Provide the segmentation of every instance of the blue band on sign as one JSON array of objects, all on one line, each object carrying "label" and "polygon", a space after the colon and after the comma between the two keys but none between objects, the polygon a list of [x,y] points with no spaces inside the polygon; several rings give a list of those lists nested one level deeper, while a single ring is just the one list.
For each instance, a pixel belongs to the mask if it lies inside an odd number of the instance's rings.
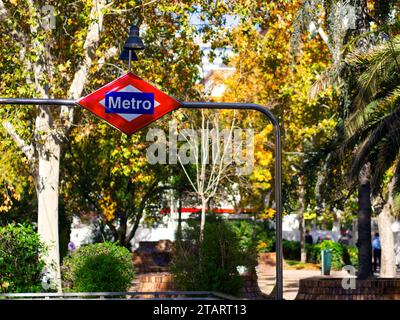
[{"label": "blue band on sign", "polygon": [[154,114],[154,93],[132,92],[124,92],[112,91],[106,93],[105,102],[105,109],[106,113],[127,114]]}]

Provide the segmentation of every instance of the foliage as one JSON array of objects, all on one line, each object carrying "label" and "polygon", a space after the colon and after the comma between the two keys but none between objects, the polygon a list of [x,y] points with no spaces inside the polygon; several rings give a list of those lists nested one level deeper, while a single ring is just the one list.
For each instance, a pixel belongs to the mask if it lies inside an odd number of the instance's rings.
[{"label": "foliage", "polygon": [[349,257],[350,263],[348,263],[356,268],[358,268],[358,248],[354,246],[348,246],[347,249]]},{"label": "foliage", "polygon": [[314,263],[321,263],[321,250],[331,249],[332,255],[332,268],[335,270],[341,270],[343,266],[348,265],[358,266],[358,258],[357,254],[358,252],[356,247],[349,247],[345,245],[329,240],[324,240],[321,244],[306,245],[307,261]]},{"label": "foliage", "polygon": [[354,89],[354,103],[351,111],[345,120],[346,138],[341,147],[340,153],[350,155],[351,165],[349,169],[349,178],[353,181],[358,180],[358,173],[366,163],[370,163],[373,169],[371,179],[372,194],[377,197],[385,185],[384,180],[387,169],[393,169],[396,186],[400,185],[398,167],[391,168],[396,161],[399,150],[398,137],[399,112],[400,82],[397,72],[397,61],[400,51],[400,36],[397,35],[385,42],[377,44],[367,51],[359,49],[352,52],[347,61],[352,68],[358,71],[357,82]]},{"label": "foliage", "polygon": [[[139,54],[140,64],[133,64],[132,68],[134,72],[170,94],[182,100],[194,100],[200,96],[198,89],[201,55],[195,28],[189,23],[193,13],[203,9],[198,1],[161,1],[145,3],[136,0],[128,1],[48,1],[46,5],[54,8],[56,28],[47,29],[41,24],[43,3],[22,0],[0,3],[0,32],[5,35],[0,40],[0,67],[2,74],[0,81],[0,96],[12,97],[77,98],[91,92],[121,75],[127,64],[117,59],[129,26],[135,23],[141,26],[142,37],[146,45],[144,52]],[[37,181],[37,161],[29,161],[29,156],[17,150],[32,151],[35,159],[47,133],[59,143],[67,144],[67,156],[56,157],[63,162],[60,176],[62,196],[68,213],[79,214],[96,213],[104,224],[109,224],[114,234],[114,240],[126,245],[133,236],[137,223],[143,215],[142,205],[147,207],[148,202],[136,203],[135,209],[127,205],[135,192],[136,199],[147,199],[149,195],[161,194],[150,187],[155,176],[161,177],[155,166],[148,166],[143,171],[144,148],[135,149],[137,141],[143,141],[146,132],[140,132],[132,141],[101,122],[85,110],[71,108],[69,115],[74,125],[64,132],[63,127],[65,118],[58,108],[28,107],[23,108],[5,107],[0,110],[3,121],[9,121],[15,131],[12,137],[6,135],[2,124],[0,128],[2,157],[0,167],[3,174],[0,178],[0,213],[18,209],[18,200],[27,189],[23,204],[29,206],[28,212],[34,212],[36,204],[32,199]],[[75,189],[76,180],[80,173],[93,166],[83,155],[93,155],[104,166],[104,170],[86,170]],[[39,110],[44,110],[49,120],[49,134],[36,127]],[[127,220],[134,226],[125,239],[121,236]],[[108,170],[111,171],[113,186],[109,188],[105,187]],[[63,167],[72,160],[71,154],[82,161]],[[136,166],[131,164],[135,157],[140,158]],[[94,199],[98,209],[90,203]],[[95,184],[104,179],[104,183]],[[116,212],[117,205],[121,212]],[[89,139],[82,139],[90,135]]]},{"label": "foliage", "polygon": [[324,240],[320,245],[320,249],[323,250],[330,250],[332,255],[332,268],[336,270],[340,270],[345,264],[346,266],[345,259],[347,259],[348,261],[347,256],[347,252],[346,247],[338,243],[331,240]]},{"label": "foliage", "polygon": [[125,248],[109,242],[104,243],[92,244],[82,247],[64,259],[62,270],[62,277],[67,288],[76,292],[123,292],[129,289],[134,273],[134,268],[132,262],[131,252]]},{"label": "foliage", "polygon": [[70,134],[72,138],[62,164],[64,177],[62,194],[68,211],[76,213],[90,213],[96,216],[103,229],[106,225],[112,237],[105,240],[116,241],[123,245],[128,247],[142,218],[156,217],[163,203],[162,191],[168,187],[159,185],[163,180],[166,184],[167,170],[162,166],[149,164],[146,157],[146,149],[148,145],[139,134],[128,137],[114,130],[104,123],[99,123],[96,127],[86,133],[79,130],[74,131]]},{"label": "foliage", "polygon": [[[400,39],[394,24],[386,25],[390,12],[391,20],[398,21],[398,4],[393,1],[362,1],[372,18],[370,37],[353,39],[347,48],[348,35],[360,32],[359,28],[346,31],[335,6],[349,1],[318,0],[266,1],[167,1],[97,1],[100,6],[94,10],[96,17],[91,16],[95,1],[46,1],[55,8],[57,29],[47,30],[40,27],[41,3],[31,1],[5,1],[0,11],[0,67],[2,74],[0,81],[0,96],[77,98],[94,90],[119,76],[127,66],[117,59],[128,27],[134,23],[141,25],[141,31],[146,47],[139,55],[140,62],[132,66],[134,72],[180,100],[213,100],[258,103],[270,108],[277,116],[282,128],[283,144],[283,199],[286,212],[296,211],[324,222],[333,220],[332,207],[343,210],[347,219],[357,208],[353,185],[345,185],[344,173],[351,170],[354,181],[361,166],[368,161],[373,164],[373,193],[379,193],[388,168],[397,176],[400,171],[391,168],[398,154],[399,92],[398,60]],[[146,129],[128,138],[110,128],[84,110],[75,109],[74,125],[61,155],[61,196],[67,212],[79,215],[94,214],[111,235],[110,239],[128,247],[139,221],[154,222],[165,199],[161,196],[163,188],[172,187],[182,174],[170,166],[151,166],[145,161]],[[260,218],[273,218],[273,127],[256,113],[239,112],[236,116],[238,126],[255,130],[255,164],[253,172],[247,177],[233,177],[222,186],[227,189],[238,183],[240,198],[234,206],[254,209]],[[0,124],[1,151],[0,172],[0,222],[31,220],[37,204],[33,198],[35,188],[31,165]],[[237,71],[227,76],[218,74],[214,77],[215,85],[223,84],[226,89],[222,97],[210,97],[200,82],[202,54],[198,38],[211,45],[210,58],[216,58],[216,48],[232,48],[233,55],[222,54],[223,61]],[[40,145],[45,135],[35,127],[39,107],[11,108],[0,109],[1,118],[10,122],[26,145]],[[274,250],[272,237],[243,224],[234,228],[238,235],[240,248],[255,248],[259,252]],[[182,126],[197,115],[188,111],[177,111],[152,126],[164,129],[169,118],[179,119]],[[90,26],[101,13],[102,24],[98,38],[91,47],[85,41]],[[63,126],[58,107],[52,113],[51,133],[59,141],[59,128]],[[345,61],[340,61],[357,41],[368,39],[369,50],[357,50]],[[329,36],[326,43],[316,31],[309,32],[311,22],[326,30]],[[286,256],[298,256],[296,243],[284,242]],[[347,82],[336,88],[328,85],[326,79],[331,75]],[[74,77],[82,79],[82,70],[84,80],[78,91],[70,92]],[[342,75],[330,68],[338,62],[347,62]],[[353,81],[356,99],[351,103],[349,87]],[[331,151],[336,149],[338,143],[342,157],[333,157]],[[235,17],[235,26],[227,25],[227,16]],[[389,41],[376,42],[385,35],[389,35]],[[300,204],[299,193],[304,191],[304,203]],[[191,23],[194,16],[201,21],[197,24]],[[379,21],[377,31],[371,29]],[[224,118],[229,112],[221,112]]]},{"label": "foliage", "polygon": [[[315,170],[321,163],[310,165],[310,160],[316,153],[320,159],[325,156],[320,152],[321,146],[329,142],[337,121],[335,114],[335,96],[332,90],[327,90],[326,94],[319,94],[315,99],[309,100],[309,92],[318,75],[330,64],[330,54],[324,43],[318,37],[314,37],[305,42],[298,54],[298,64],[294,67],[290,49],[290,42],[294,19],[302,1],[239,1],[228,4],[228,9],[237,16],[238,24],[223,34],[222,43],[230,43],[235,54],[226,56],[226,62],[237,71],[223,80],[226,90],[218,100],[240,102],[251,102],[263,105],[272,110],[282,124],[282,133],[285,138],[283,148],[283,181],[287,188],[283,187],[285,208],[288,213],[299,206],[298,190],[303,187],[306,194],[306,205],[315,205],[314,193],[316,181]],[[255,129],[255,157],[254,170],[247,178],[246,182],[240,181],[241,204],[243,207],[250,206],[258,211],[260,218],[273,218],[275,211],[272,204],[273,151],[272,153],[273,131],[269,121],[260,118],[256,112],[238,116],[238,122],[241,126]],[[306,176],[302,183],[298,182],[300,176]]]},{"label": "foliage", "polygon": [[246,266],[253,269],[255,265],[255,257],[248,252],[241,250],[240,241],[229,225],[224,221],[215,217],[209,216],[204,230],[204,239],[201,243],[199,239],[200,231],[199,222],[196,220],[189,221],[187,226],[182,231],[182,241],[176,242],[171,264],[171,270],[179,290],[197,291],[217,291],[236,295],[243,284],[237,270],[238,266]]},{"label": "foliage", "polygon": [[305,266],[305,263],[302,262],[297,260],[289,260],[285,259],[285,262],[290,266],[294,266],[300,268],[301,268]]},{"label": "foliage", "polygon": [[42,288],[41,283],[41,273],[45,265],[42,258],[46,253],[46,248],[41,242],[38,235],[34,230],[32,226],[26,225],[20,225],[10,224],[0,228],[0,293],[40,292]]},{"label": "foliage", "polygon": [[293,260],[300,260],[300,254],[301,256],[300,247],[300,242],[298,241],[292,241],[284,239],[283,239],[282,243],[283,249],[283,255],[284,259]]},{"label": "foliage", "polygon": [[[149,144],[146,140],[148,130],[144,129],[129,138],[82,110],[80,124],[71,133],[71,137],[63,163],[62,180],[63,197],[69,212],[82,215],[89,214],[96,215],[101,226],[102,234],[108,241],[117,241],[128,248],[140,221],[151,224],[159,220],[160,207],[165,206],[165,191],[171,187],[171,182],[180,174],[172,173],[173,166],[150,164],[146,156],[146,151]],[[165,92],[179,99],[186,100],[197,100],[200,95],[198,84],[201,58],[202,54],[195,38],[197,34],[195,28],[188,23],[196,9],[196,1],[160,1],[144,4],[140,1],[112,2],[110,11],[106,16],[106,22],[116,23],[113,18],[121,19],[122,25],[128,26],[131,21],[127,21],[123,12],[130,9],[131,4],[140,9],[132,11],[134,20],[141,26],[141,33],[145,46],[144,54],[139,54],[140,64],[132,64],[132,71]],[[89,92],[96,89],[120,75],[125,68],[124,62],[118,61],[118,55],[110,56],[110,62],[94,72],[84,91]],[[124,32],[109,30],[107,25],[102,46],[106,49],[110,42],[121,41],[128,35]],[[184,118],[184,112],[177,111],[152,124],[149,128],[158,128],[167,131],[168,120]],[[99,57],[105,50],[98,50]]]}]

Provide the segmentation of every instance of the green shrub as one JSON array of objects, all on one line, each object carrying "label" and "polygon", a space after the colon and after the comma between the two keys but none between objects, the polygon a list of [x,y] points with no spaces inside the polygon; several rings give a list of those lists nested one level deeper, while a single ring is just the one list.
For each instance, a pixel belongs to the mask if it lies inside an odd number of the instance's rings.
[{"label": "green shrub", "polygon": [[353,267],[358,268],[358,248],[353,246],[349,246],[348,248],[347,246],[348,253],[349,255],[350,265],[355,266]]},{"label": "green shrub", "polygon": [[301,256],[300,246],[300,242],[298,241],[292,241],[283,239],[282,243],[283,251],[283,255],[285,259],[290,260],[300,260]]},{"label": "green shrub", "polygon": [[353,265],[354,267],[358,267],[358,251],[356,247],[349,247],[345,245],[329,240],[324,240],[321,244],[306,245],[307,262],[316,263],[321,263],[321,250],[331,249],[332,255],[332,269],[336,270],[340,270],[346,265]]},{"label": "green shrub", "polygon": [[41,273],[45,265],[45,261],[41,258],[46,254],[46,247],[40,240],[38,234],[34,231],[32,226],[26,225],[20,225],[10,224],[0,228],[0,292],[5,293],[40,292],[42,288],[41,283]]},{"label": "green shrub", "polygon": [[229,225],[224,221],[212,216],[207,218],[204,231],[204,240],[200,243],[200,233],[198,220],[187,221],[188,223],[182,231],[182,241],[176,241],[171,263],[171,271],[178,289],[188,291],[217,291],[235,295],[238,293],[243,284],[236,267],[243,265],[251,268],[255,266],[255,256],[254,252],[247,252],[240,249],[240,241]]},{"label": "green shrub", "polygon": [[275,250],[275,235],[273,230],[269,229],[265,223],[261,223],[253,221],[243,220],[238,221],[231,221],[227,222],[235,233],[239,240],[239,245],[242,250],[255,250],[259,253],[264,252],[271,252]]},{"label": "green shrub", "polygon": [[129,289],[132,280],[134,276],[134,270],[131,253],[128,249],[109,242],[92,244],[80,248],[72,254],[66,257],[63,264],[62,275],[65,287],[76,292],[123,292]]},{"label": "green shrub", "polygon": [[347,250],[345,246],[331,240],[324,240],[321,244],[320,246],[321,250],[325,250],[330,249],[332,254],[332,269],[337,270],[341,270],[344,265],[346,265],[345,260],[347,260]]},{"label": "green shrub", "polygon": [[306,250],[306,258],[307,262],[312,263],[316,263],[316,264],[320,263],[321,259],[321,248],[320,244],[306,244],[305,248]]}]

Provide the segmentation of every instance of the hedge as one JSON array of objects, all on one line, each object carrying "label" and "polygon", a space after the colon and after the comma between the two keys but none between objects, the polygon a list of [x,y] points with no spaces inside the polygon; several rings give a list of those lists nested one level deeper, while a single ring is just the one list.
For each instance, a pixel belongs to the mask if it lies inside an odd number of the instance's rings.
[{"label": "hedge", "polygon": [[132,261],[132,257],[130,251],[124,247],[109,242],[86,245],[80,248],[65,258],[62,269],[62,275],[64,282],[64,286],[67,290],[71,290],[77,292],[123,292],[129,289],[132,280],[134,276],[134,269]]},{"label": "hedge", "polygon": [[41,274],[45,264],[43,258],[47,251],[45,246],[40,240],[39,236],[30,225],[20,225],[10,224],[0,228],[0,293],[30,293],[39,292],[43,290],[41,283]]}]

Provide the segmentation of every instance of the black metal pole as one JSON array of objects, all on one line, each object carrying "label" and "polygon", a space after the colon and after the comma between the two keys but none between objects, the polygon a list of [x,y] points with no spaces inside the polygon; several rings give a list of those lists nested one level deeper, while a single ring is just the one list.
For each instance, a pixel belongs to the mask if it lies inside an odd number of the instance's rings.
[{"label": "black metal pole", "polygon": [[132,50],[127,50],[129,51],[128,66],[128,70],[130,73],[131,69],[131,65],[132,55]]},{"label": "black metal pole", "polygon": [[[282,152],[281,147],[281,136],[279,123],[271,111],[260,105],[248,103],[225,103],[203,102],[181,102],[181,108],[192,109],[227,109],[250,110],[255,110],[261,112],[270,120],[274,127],[275,145],[275,194],[276,216],[276,287],[275,296],[276,300],[283,300],[283,268],[282,233],[282,190],[281,171],[282,163],[281,156]],[[70,105],[78,105],[75,100],[61,99],[41,99],[19,98],[0,98],[0,105],[47,105],[51,106]]]},{"label": "black metal pole", "polygon": [[25,98],[0,98],[0,105],[51,105],[55,106],[64,105],[77,105],[76,101],[75,100],[67,99],[45,99]]}]

